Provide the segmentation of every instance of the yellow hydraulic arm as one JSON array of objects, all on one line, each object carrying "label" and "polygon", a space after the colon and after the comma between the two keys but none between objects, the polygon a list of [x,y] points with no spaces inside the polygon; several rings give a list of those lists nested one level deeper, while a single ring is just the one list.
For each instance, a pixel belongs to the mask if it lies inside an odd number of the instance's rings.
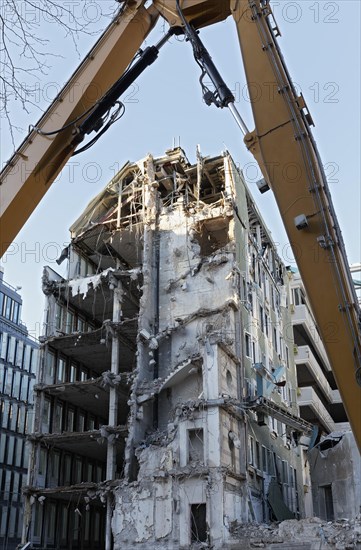
[{"label": "yellow hydraulic arm", "polygon": [[[37,131],[31,132],[2,173],[0,223],[2,254],[7,248],[78,145],[74,135],[74,124],[69,124],[95,105],[94,94],[86,94],[91,87],[98,89],[97,100],[109,89],[123,72],[160,15],[167,20],[171,28],[188,27],[196,29],[218,22],[232,15],[236,23],[247,81],[258,85],[249,87],[256,130],[249,132],[236,110],[227,90],[219,89],[218,98],[209,98],[211,102],[230,108],[244,134],[245,143],[260,165],[265,181],[274,193],[316,320],[319,332],[325,346],[346,411],[358,444],[361,449],[361,366],[360,313],[347,262],[345,250],[322,165],[310,128],[312,121],[302,95],[298,96],[293,86],[276,39],[278,32],[268,0],[156,0],[146,10],[144,1],[128,0],[122,13],[104,34],[38,124],[40,131],[47,132],[70,125],[65,131],[53,136],[45,136]],[[198,49],[194,56],[201,58],[205,52]],[[205,63],[207,70],[211,65],[209,58]]]},{"label": "yellow hydraulic arm", "polygon": [[287,234],[295,255],[302,279],[316,319],[317,326],[326,349],[332,368],[349,420],[359,447],[361,450],[361,368],[360,311],[349,268],[342,236],[333,206],[327,181],[315,142],[310,129],[312,122],[303,98],[296,93],[276,40],[278,30],[268,3],[260,0],[240,0],[234,3],[233,16],[237,26],[247,81],[257,83],[258,94],[251,85],[250,92],[256,130],[245,135],[244,142],[259,163],[266,181],[274,193]]},{"label": "yellow hydraulic arm", "polygon": [[[123,73],[156,23],[159,13],[151,5],[148,10],[144,6],[145,0],[134,0],[127,3],[124,8],[109,26],[69,80],[63,89],[36,125],[36,129],[30,132],[3,170],[0,176],[0,256],[2,256],[50,187],[57,176],[72,155],[78,144],[74,138],[74,128],[82,122],[82,115],[90,110]],[[53,132],[64,127],[62,132]]]}]

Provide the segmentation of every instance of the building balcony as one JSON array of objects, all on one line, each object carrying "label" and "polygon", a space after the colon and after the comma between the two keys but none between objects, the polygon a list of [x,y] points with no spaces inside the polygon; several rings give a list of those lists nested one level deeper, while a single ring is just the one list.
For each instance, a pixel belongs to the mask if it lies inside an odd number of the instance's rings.
[{"label": "building balcony", "polygon": [[[300,327],[300,337],[304,340],[305,344],[309,343],[316,351],[328,371],[331,371],[331,367],[328,359],[327,354],[313,318],[307,306],[303,304],[301,305],[293,305],[291,309],[292,314],[291,317],[293,327]],[[297,342],[295,336],[295,341]]]},{"label": "building balcony", "polygon": [[342,403],[342,398],[341,398],[339,390],[332,390],[332,403]]},{"label": "building balcony", "polygon": [[312,423],[321,423],[327,432],[335,431],[335,423],[315,391],[312,387],[305,387],[299,389],[300,394],[298,398],[298,404],[301,409],[301,417]]},{"label": "building balcony", "polygon": [[306,345],[296,347],[294,358],[297,367],[298,381],[299,385],[310,384],[311,386],[315,382],[318,386],[326,398],[331,403],[341,401],[338,390],[333,391],[318,362],[310,347]]}]

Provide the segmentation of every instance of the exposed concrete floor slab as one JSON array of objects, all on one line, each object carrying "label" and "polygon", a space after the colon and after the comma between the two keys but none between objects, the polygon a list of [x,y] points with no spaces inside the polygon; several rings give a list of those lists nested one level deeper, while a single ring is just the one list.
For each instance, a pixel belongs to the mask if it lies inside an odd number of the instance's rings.
[{"label": "exposed concrete floor slab", "polygon": [[[93,430],[88,432],[64,432],[60,434],[50,434],[39,436],[35,436],[36,439],[41,441],[48,446],[84,456],[97,460],[106,460],[107,449],[106,438],[102,437],[102,430]],[[113,430],[121,439],[117,440],[119,449],[119,453],[123,453],[124,444],[123,440],[127,432],[126,428],[119,427]]]}]

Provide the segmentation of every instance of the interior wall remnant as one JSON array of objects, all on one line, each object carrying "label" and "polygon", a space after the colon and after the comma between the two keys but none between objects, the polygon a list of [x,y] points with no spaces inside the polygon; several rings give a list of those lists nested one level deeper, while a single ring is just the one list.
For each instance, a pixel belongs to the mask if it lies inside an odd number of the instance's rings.
[{"label": "interior wall remnant", "polygon": [[308,453],[312,484],[312,492],[315,515],[326,520],[346,518],[351,519],[359,514],[361,507],[361,458],[352,431],[344,432],[338,432],[332,433],[326,437]]}]

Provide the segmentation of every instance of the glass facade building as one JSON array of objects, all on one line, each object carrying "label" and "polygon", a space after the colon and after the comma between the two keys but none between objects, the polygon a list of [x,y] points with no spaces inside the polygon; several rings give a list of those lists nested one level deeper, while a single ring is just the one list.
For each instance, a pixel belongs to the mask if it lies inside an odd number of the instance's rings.
[{"label": "glass facade building", "polygon": [[22,487],[26,485],[28,458],[28,445],[26,441],[26,435],[31,428],[33,409],[33,387],[35,383],[35,376],[38,344],[29,336],[27,328],[21,321],[22,298],[15,288],[4,281],[3,272],[0,268],[0,550],[14,550],[21,540],[23,506]]}]

